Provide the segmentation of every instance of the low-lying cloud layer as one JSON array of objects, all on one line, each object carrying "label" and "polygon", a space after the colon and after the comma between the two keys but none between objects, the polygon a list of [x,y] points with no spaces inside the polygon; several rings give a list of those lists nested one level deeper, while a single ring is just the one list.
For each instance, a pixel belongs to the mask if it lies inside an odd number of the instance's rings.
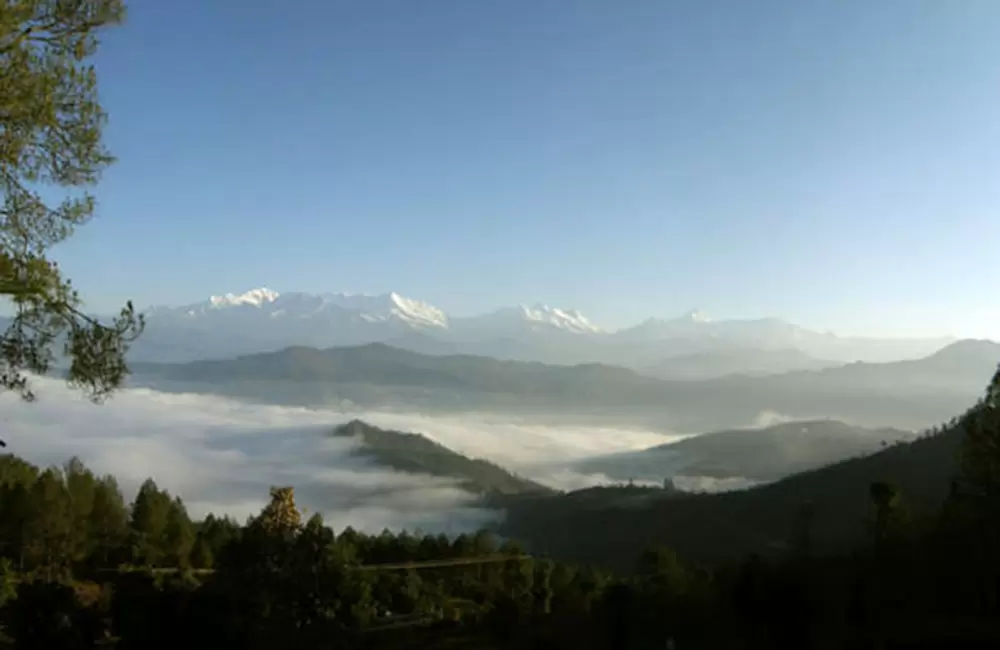
[{"label": "low-lying cloud layer", "polygon": [[[97,473],[114,473],[129,500],[147,476],[183,498],[193,516],[227,513],[241,519],[260,510],[272,485],[294,485],[300,508],[319,513],[337,530],[349,525],[372,533],[387,528],[455,533],[479,528],[501,515],[480,507],[451,480],[386,470],[350,453],[356,442],[327,436],[332,427],[349,418],[338,411],[252,404],[205,395],[166,393],[145,389],[125,389],[101,406],[94,405],[56,380],[35,378],[39,401],[27,405],[11,394],[0,395],[0,426],[9,451],[40,465],[60,464],[76,455]],[[498,418],[440,417],[375,412],[354,415],[380,427],[422,433],[459,453],[486,458],[523,475],[566,490],[608,481],[606,477],[581,475],[565,469],[574,459],[661,444],[672,439],[652,432],[595,428],[560,428],[505,421]]]},{"label": "low-lying cloud layer", "polygon": [[624,451],[638,450],[678,440],[684,436],[669,436],[651,431],[588,426],[557,426],[533,424],[493,415],[443,417],[374,412],[361,415],[362,419],[379,427],[422,434],[455,451],[474,458],[484,458],[521,475],[557,489],[568,490],[615,482],[604,474],[579,472],[570,468],[578,460]]}]

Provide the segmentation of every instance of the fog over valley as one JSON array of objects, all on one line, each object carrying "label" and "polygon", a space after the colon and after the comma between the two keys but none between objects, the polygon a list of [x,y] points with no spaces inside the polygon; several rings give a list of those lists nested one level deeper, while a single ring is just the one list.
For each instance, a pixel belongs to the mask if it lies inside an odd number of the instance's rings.
[{"label": "fog over valley", "polygon": [[351,453],[359,442],[329,435],[336,426],[356,417],[380,427],[420,433],[462,454],[489,459],[517,473],[558,489],[573,489],[611,482],[605,475],[572,470],[573,460],[647,447],[678,439],[646,430],[542,426],[490,417],[429,417],[416,414],[372,412],[346,414],[340,411],[245,403],[207,395],[164,393],[146,389],[125,389],[100,406],[92,404],[54,379],[34,378],[41,396],[36,403],[23,403],[10,393],[0,397],[3,437],[11,451],[38,465],[60,464],[76,455],[97,472],[117,475],[126,495],[131,495],[148,476],[183,499],[193,515],[230,514],[242,519],[261,510],[271,485],[294,485],[302,506],[323,516],[335,528],[347,526],[376,533],[384,528],[450,532],[471,531],[497,519],[501,513],[487,509],[475,496],[461,489],[453,479],[393,471]]}]

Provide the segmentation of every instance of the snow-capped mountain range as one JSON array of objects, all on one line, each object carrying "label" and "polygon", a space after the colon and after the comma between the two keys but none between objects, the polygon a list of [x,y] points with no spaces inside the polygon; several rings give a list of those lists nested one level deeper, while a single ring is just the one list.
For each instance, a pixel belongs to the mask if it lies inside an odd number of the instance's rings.
[{"label": "snow-capped mountain range", "polygon": [[[206,358],[221,358],[272,350],[295,345],[329,347],[381,342],[428,354],[475,354],[505,359],[562,363],[608,363],[638,368],[657,367],[660,374],[670,375],[668,359],[683,357],[686,368],[701,355],[714,357],[709,365],[733,366],[737,372],[754,370],[739,365],[750,355],[770,369],[780,357],[779,369],[798,369],[797,363],[815,367],[817,359],[838,362],[861,360],[877,361],[924,356],[949,343],[952,339],[890,340],[840,338],[832,334],[809,330],[777,319],[713,320],[696,310],[674,319],[649,319],[632,327],[616,330],[603,329],[578,311],[542,305],[506,307],[479,316],[455,317],[427,303],[393,293],[377,295],[338,293],[309,294],[300,292],[280,293],[264,287],[237,294],[225,293],[194,304],[177,307],[156,307],[146,310],[147,330],[132,349],[131,358],[144,361],[187,361]],[[775,357],[764,363],[762,355]]]},{"label": "snow-capped mountain range", "polygon": [[473,330],[478,328],[499,330],[525,328],[537,330],[549,328],[577,334],[597,334],[606,331],[593,323],[578,311],[555,308],[540,304],[503,308],[491,313],[475,317],[451,318],[441,310],[425,302],[405,297],[395,292],[380,295],[341,293],[307,294],[298,292],[280,293],[267,288],[258,288],[239,294],[229,293],[210,297],[207,301],[180,307],[154,307],[146,312],[157,318],[169,318],[193,321],[201,319],[228,318],[235,312],[248,319],[264,316],[268,318],[308,319],[350,315],[368,323],[397,323],[416,330]]},{"label": "snow-capped mountain range", "polygon": [[440,310],[426,303],[404,297],[394,292],[382,295],[335,293],[313,295],[302,293],[280,294],[265,287],[237,295],[230,293],[220,296],[212,296],[207,302],[189,306],[186,311],[193,316],[206,314],[207,310],[240,307],[252,307],[272,317],[307,318],[342,310],[357,312],[363,320],[370,322],[383,322],[396,320],[416,328],[431,327],[448,328],[448,316]]}]

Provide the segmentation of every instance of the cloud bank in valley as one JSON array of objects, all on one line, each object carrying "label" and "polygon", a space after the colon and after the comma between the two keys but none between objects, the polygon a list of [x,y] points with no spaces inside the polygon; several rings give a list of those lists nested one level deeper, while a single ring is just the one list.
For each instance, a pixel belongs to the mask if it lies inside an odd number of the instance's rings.
[{"label": "cloud bank in valley", "polygon": [[[124,389],[103,405],[94,405],[55,379],[36,378],[39,401],[27,405],[10,393],[0,396],[0,425],[9,450],[38,465],[61,464],[76,455],[97,473],[112,473],[117,477],[128,500],[147,476],[183,499],[194,517],[212,512],[242,519],[261,510],[271,485],[293,485],[301,508],[321,514],[337,530],[349,525],[372,533],[387,528],[454,533],[476,529],[500,517],[500,513],[481,508],[449,479],[390,471],[351,454],[355,441],[330,437],[328,431],[349,418],[339,411],[253,404],[206,395],[167,393],[146,389]],[[457,452],[488,459],[521,474],[559,488],[571,489],[608,481],[607,477],[577,474],[564,468],[569,461],[582,457],[660,444],[672,439],[652,432],[593,428],[562,428],[509,422],[495,418],[443,417],[372,412],[354,415],[380,427],[422,433]]]},{"label": "cloud bank in valley", "polygon": [[570,468],[578,460],[625,451],[635,451],[685,438],[637,429],[584,426],[555,426],[534,424],[493,415],[467,416],[424,416],[417,414],[404,414],[373,412],[358,416],[370,423],[383,428],[420,433],[453,450],[473,458],[485,458],[521,475],[557,489],[568,490],[617,482],[600,473],[583,473]]}]

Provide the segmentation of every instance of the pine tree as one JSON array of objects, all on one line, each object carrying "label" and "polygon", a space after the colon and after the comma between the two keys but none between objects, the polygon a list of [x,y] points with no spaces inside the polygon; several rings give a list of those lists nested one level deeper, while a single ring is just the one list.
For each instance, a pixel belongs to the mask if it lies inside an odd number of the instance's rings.
[{"label": "pine tree", "polygon": [[[82,311],[79,295],[49,255],[50,248],[68,237],[94,214],[95,200],[86,190],[97,183],[103,170],[114,160],[101,144],[106,115],[98,101],[96,71],[89,61],[99,48],[98,32],[123,20],[123,0],[8,0],[0,5],[0,295],[11,301],[14,314],[0,340],[0,387],[15,390],[28,400],[33,397],[24,372],[44,373],[50,368],[58,342],[70,363],[68,380],[98,400],[120,385],[127,372],[124,356],[128,345],[141,331],[143,322],[129,302],[114,321],[104,325]],[[65,198],[53,205],[47,200],[63,192]]]},{"label": "pine tree", "polygon": [[168,544],[166,534],[173,504],[168,494],[160,491],[153,479],[147,479],[140,488],[132,507],[130,526],[133,539],[132,557],[134,563],[155,566],[160,565],[166,557]]},{"label": "pine tree", "polygon": [[63,471],[69,499],[69,507],[72,526],[72,560],[80,561],[90,556],[93,549],[93,540],[90,529],[89,522],[94,503],[96,480],[92,473],[88,470],[78,458],[73,458],[65,464]]},{"label": "pine tree", "polygon": [[190,554],[190,565],[196,569],[211,569],[214,563],[214,556],[210,546],[203,535],[199,534],[196,538]]},{"label": "pine tree", "polygon": [[228,544],[239,539],[242,531],[237,521],[227,517],[219,517],[209,514],[197,527],[198,538],[203,541],[207,551],[214,561]]},{"label": "pine tree", "polygon": [[164,531],[166,563],[173,566],[185,567],[189,566],[189,556],[195,541],[195,531],[182,500],[178,497],[172,501],[169,511],[166,526]]},{"label": "pine tree", "polygon": [[32,512],[27,528],[28,553],[30,564],[50,580],[61,575],[70,562],[73,548],[73,523],[68,492],[62,475],[56,469],[47,469],[39,478],[32,487],[30,494],[32,507]]},{"label": "pine tree", "polygon": [[29,524],[34,515],[34,505],[31,495],[31,490],[36,479],[29,482],[20,483],[0,484],[0,554],[11,559],[15,568],[23,571],[25,567],[26,555],[29,549]]},{"label": "pine tree", "polygon": [[108,568],[111,563],[122,561],[121,550],[128,536],[128,514],[124,499],[113,476],[108,475],[101,478],[95,485],[93,503],[87,526],[92,538],[93,562],[102,568]]},{"label": "pine tree", "polygon": [[537,610],[543,614],[550,614],[551,610],[553,594],[552,582],[553,566],[551,561],[543,560],[536,566],[536,573],[534,581],[534,591]]},{"label": "pine tree", "polygon": [[27,486],[33,484],[40,474],[39,469],[33,465],[11,454],[5,454],[0,457],[0,485],[12,485],[19,484]]},{"label": "pine tree", "polygon": [[885,482],[875,482],[870,485],[870,498],[875,510],[874,536],[877,542],[883,542],[889,531],[889,526],[894,510],[898,503],[898,493],[895,487]]}]

